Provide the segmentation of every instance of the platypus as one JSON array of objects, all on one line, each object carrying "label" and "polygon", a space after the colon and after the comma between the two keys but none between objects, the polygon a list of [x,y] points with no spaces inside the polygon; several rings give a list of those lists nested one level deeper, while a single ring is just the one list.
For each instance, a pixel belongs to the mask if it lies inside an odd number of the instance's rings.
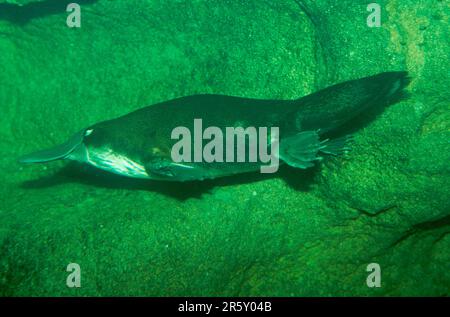
[{"label": "platypus", "polygon": [[[276,159],[293,167],[304,169],[311,167],[326,155],[338,155],[348,150],[348,137],[331,138],[327,137],[345,124],[370,108],[385,102],[395,95],[399,95],[410,80],[406,71],[382,73],[372,76],[340,83],[300,98],[291,100],[265,100],[213,94],[194,95],[170,100],[145,107],[115,119],[99,122],[81,130],[68,139],[66,143],[47,150],[36,152],[19,158],[20,163],[39,163],[62,159],[67,159],[89,164],[101,169],[121,175],[130,177],[174,181],[185,181],[209,179],[246,172],[257,171],[262,165],[261,159],[234,161],[218,160],[210,162],[195,160],[178,160],[173,158],[173,148],[180,140],[174,139],[173,130],[179,126],[191,132],[195,130],[195,122],[201,119],[202,127],[214,127],[225,134],[226,128],[235,127],[277,127],[277,148]],[[275,147],[273,135],[269,134],[266,140],[259,140],[258,145],[267,145],[269,150]],[[200,148],[207,145],[208,140],[201,139]],[[199,148],[194,145],[188,149],[195,155],[195,149]],[[250,137],[246,134],[246,142]]]}]

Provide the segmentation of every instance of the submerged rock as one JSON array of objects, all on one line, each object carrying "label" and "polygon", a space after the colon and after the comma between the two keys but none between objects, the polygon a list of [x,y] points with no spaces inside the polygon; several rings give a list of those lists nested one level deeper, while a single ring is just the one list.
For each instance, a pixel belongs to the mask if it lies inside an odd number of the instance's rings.
[{"label": "submerged rock", "polygon": [[[0,12],[0,48],[3,62],[0,66],[1,139],[0,240],[0,295],[275,295],[279,296],[378,295],[449,295],[450,212],[448,70],[448,7],[442,0],[430,6],[428,1],[378,1],[382,10],[381,28],[368,28],[366,5],[348,1],[256,1],[172,1],[98,1],[82,4],[81,29],[66,27],[66,10],[27,14],[27,19],[17,20],[11,13]],[[248,174],[221,180],[183,185],[129,180],[60,164],[22,168],[14,162],[20,154],[63,141],[71,132],[95,122],[117,116],[152,103],[195,93],[218,93],[259,98],[295,98],[338,82],[390,70],[408,70],[413,78],[409,97],[375,116],[367,115],[355,137],[353,149],[346,157],[327,160],[312,171],[302,172],[283,167],[275,177]],[[65,285],[68,263],[79,263],[82,274],[82,288],[72,289]],[[381,269],[381,288],[367,288],[367,264],[378,263]]]}]

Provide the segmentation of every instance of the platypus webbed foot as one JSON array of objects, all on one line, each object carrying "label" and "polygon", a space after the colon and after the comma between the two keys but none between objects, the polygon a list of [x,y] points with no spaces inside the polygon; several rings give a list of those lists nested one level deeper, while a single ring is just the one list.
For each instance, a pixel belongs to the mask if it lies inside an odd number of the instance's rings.
[{"label": "platypus webbed foot", "polygon": [[353,140],[353,136],[351,135],[345,135],[345,136],[334,139],[329,139],[322,141],[323,146],[320,150],[320,152],[327,154],[336,156],[345,154],[347,152],[351,150],[350,144]]},{"label": "platypus webbed foot", "polygon": [[293,167],[305,169],[313,166],[315,161],[323,159],[318,152],[333,155],[340,155],[345,153],[350,150],[349,143],[352,139],[352,135],[349,135],[334,139],[327,139],[321,141],[319,136],[318,131],[304,131],[293,136],[281,139],[279,151],[280,151],[279,156],[284,162]]},{"label": "platypus webbed foot", "polygon": [[289,165],[293,167],[305,169],[314,166],[314,161],[322,159],[318,155],[318,153],[324,145],[321,142],[317,131],[304,131],[290,137],[280,139],[279,158]]}]

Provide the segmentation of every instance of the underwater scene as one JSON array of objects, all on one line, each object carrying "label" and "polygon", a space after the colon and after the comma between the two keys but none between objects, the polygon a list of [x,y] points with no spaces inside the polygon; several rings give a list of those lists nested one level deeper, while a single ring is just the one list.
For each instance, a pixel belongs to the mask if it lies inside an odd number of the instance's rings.
[{"label": "underwater scene", "polygon": [[0,0],[0,296],[272,296],[276,297],[383,296],[450,296],[450,153],[449,26],[450,2],[442,0],[107,0]]}]

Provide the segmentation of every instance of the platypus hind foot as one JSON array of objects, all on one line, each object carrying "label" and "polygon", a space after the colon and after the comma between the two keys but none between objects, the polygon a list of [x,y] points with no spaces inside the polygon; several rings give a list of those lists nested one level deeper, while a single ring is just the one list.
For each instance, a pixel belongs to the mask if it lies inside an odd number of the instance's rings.
[{"label": "platypus hind foot", "polygon": [[334,139],[329,139],[322,141],[323,146],[320,150],[320,152],[327,154],[336,156],[344,154],[349,151],[351,150],[351,148],[349,144],[351,143],[353,139],[353,135],[347,135],[342,137]]},{"label": "platypus hind foot", "polygon": [[317,131],[304,131],[293,136],[280,139],[279,158],[292,167],[305,169],[314,166],[314,161],[322,159],[317,154],[322,149],[327,146],[321,142]]},{"label": "platypus hind foot", "polygon": [[315,161],[323,159],[318,153],[333,155],[340,155],[345,153],[350,150],[349,144],[352,139],[351,135],[344,136],[340,138],[321,140],[317,131],[304,131],[291,137],[283,138],[280,143],[279,155],[281,160],[293,167],[305,169],[313,166]]}]

